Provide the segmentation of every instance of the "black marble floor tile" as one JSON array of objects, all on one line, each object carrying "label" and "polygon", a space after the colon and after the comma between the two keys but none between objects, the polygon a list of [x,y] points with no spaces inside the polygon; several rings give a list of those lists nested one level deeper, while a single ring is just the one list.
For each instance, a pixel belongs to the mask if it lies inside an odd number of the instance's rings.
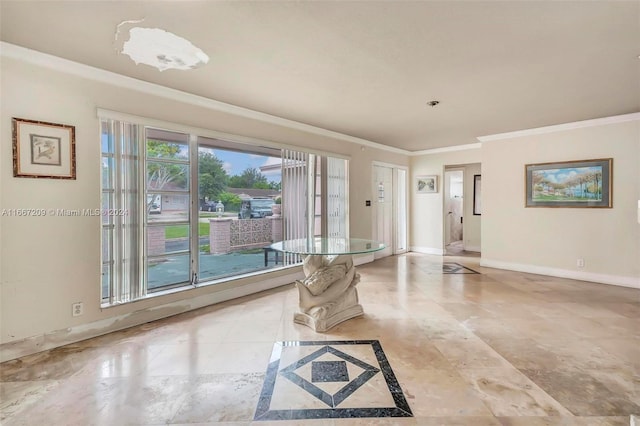
[{"label": "black marble floor tile", "polygon": [[312,361],[312,383],[319,382],[348,382],[349,378],[346,361]]}]

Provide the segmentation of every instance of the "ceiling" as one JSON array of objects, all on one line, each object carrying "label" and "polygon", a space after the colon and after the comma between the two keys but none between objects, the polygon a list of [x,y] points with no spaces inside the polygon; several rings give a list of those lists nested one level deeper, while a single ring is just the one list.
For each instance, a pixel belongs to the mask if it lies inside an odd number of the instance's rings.
[{"label": "ceiling", "polygon": [[[148,1],[136,2],[0,1],[0,35],[3,41],[220,101],[410,151],[415,151],[474,143],[479,136],[640,111],[640,1],[566,1],[456,2],[339,1],[289,2]],[[160,28],[186,38],[210,57],[208,65],[189,71],[168,70],[163,72],[146,65],[137,65],[121,53],[115,36],[117,25],[124,21],[145,19],[137,26]],[[435,108],[426,104],[431,100],[441,101]]]}]

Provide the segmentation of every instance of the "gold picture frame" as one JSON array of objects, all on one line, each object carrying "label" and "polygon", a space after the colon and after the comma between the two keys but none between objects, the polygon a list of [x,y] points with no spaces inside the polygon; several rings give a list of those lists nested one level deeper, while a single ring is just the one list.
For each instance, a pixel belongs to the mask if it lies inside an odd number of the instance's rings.
[{"label": "gold picture frame", "polygon": [[13,156],[13,177],[64,179],[76,179],[75,127],[75,126],[18,118],[13,117],[12,122]]}]

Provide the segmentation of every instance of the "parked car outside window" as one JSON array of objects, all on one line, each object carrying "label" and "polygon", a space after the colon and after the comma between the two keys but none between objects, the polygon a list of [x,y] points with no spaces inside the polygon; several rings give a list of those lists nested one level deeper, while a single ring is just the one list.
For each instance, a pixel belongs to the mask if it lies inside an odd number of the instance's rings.
[{"label": "parked car outside window", "polygon": [[262,218],[273,215],[271,208],[271,206],[275,204],[273,199],[266,198],[264,199],[251,199],[243,201],[237,217],[241,219]]},{"label": "parked car outside window", "polygon": [[156,203],[152,203],[149,210],[149,214],[161,214],[161,206]]},{"label": "parked car outside window", "polygon": [[205,199],[201,199],[200,204],[200,210],[203,211],[207,211],[212,212],[216,210],[216,202],[214,201],[209,201]]}]

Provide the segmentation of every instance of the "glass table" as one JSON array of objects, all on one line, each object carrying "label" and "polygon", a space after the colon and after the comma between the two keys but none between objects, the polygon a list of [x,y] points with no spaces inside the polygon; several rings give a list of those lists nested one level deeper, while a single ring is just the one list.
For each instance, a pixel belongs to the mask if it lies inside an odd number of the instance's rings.
[{"label": "glass table", "polygon": [[382,243],[371,240],[352,238],[323,238],[317,237],[310,239],[299,239],[287,240],[275,243],[269,247],[274,250],[288,254],[302,255],[305,279],[296,281],[296,286],[299,292],[299,312],[294,314],[294,322],[308,326],[318,332],[324,332],[344,321],[365,314],[359,302],[356,286],[360,279],[353,262],[352,255],[378,251],[387,247]]}]

